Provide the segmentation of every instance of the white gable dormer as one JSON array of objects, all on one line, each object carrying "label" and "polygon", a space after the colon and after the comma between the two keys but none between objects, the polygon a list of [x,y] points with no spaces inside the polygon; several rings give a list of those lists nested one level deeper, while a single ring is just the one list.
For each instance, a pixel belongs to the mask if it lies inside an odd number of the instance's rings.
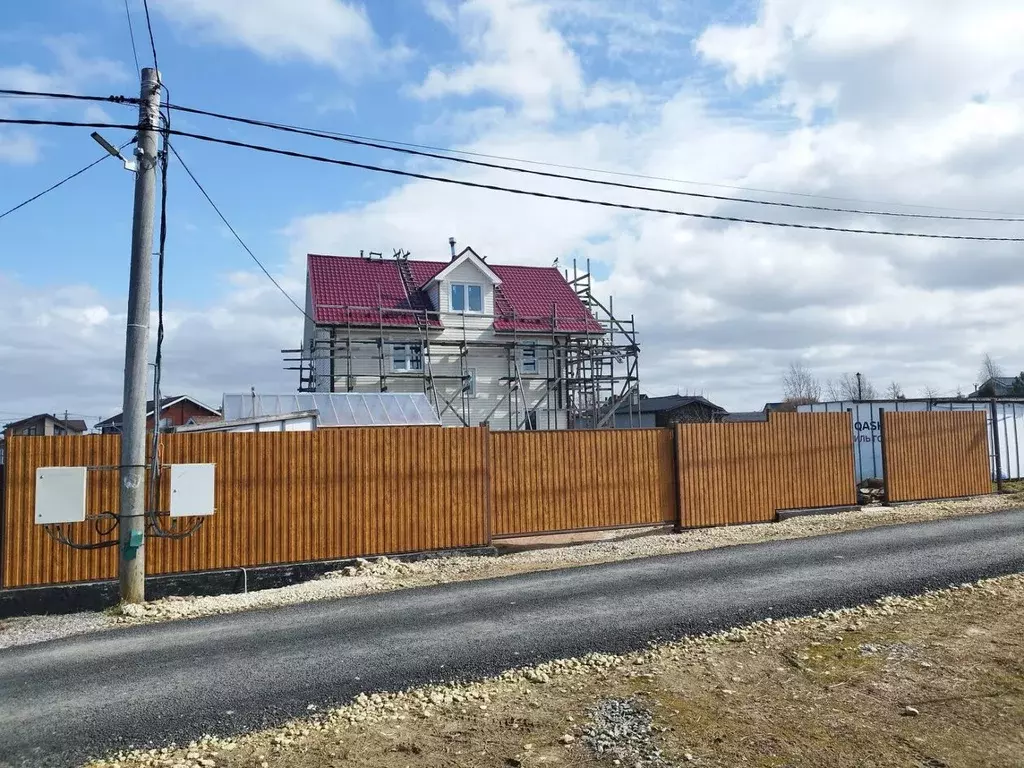
[{"label": "white gable dormer", "polygon": [[457,256],[425,286],[432,301],[440,313],[494,316],[494,288],[501,283],[500,279],[472,249],[467,247]]}]

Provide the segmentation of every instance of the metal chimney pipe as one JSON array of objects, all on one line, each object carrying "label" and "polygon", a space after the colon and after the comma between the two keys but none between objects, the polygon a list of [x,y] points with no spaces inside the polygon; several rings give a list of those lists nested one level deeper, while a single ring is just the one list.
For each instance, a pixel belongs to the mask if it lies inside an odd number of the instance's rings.
[{"label": "metal chimney pipe", "polygon": [[455,251],[456,243],[456,239],[453,237],[449,237],[450,253],[451,251],[451,258],[454,259],[456,255],[456,249]]}]

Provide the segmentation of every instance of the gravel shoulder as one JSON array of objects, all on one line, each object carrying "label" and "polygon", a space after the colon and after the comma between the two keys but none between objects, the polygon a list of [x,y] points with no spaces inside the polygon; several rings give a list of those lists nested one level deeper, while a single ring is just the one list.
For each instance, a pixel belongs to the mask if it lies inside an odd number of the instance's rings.
[{"label": "gravel shoulder", "polygon": [[746,544],[807,537],[893,525],[981,514],[1024,506],[1024,495],[991,495],[967,500],[922,503],[891,508],[878,506],[839,514],[796,518],[776,523],[689,530],[679,534],[661,532],[615,540],[511,553],[495,557],[449,557],[406,563],[387,558],[359,561],[357,565],[305,583],[248,593],[203,597],[171,597],[136,606],[126,606],[108,611],[54,616],[33,616],[0,620],[0,649],[133,625],[194,618],[448,583],[490,578]]},{"label": "gravel shoulder", "polygon": [[1024,575],[1010,575],[906,598],[890,596],[868,605],[793,619],[768,619],[723,632],[652,646],[644,651],[621,655],[593,654],[505,672],[499,676],[467,684],[418,687],[398,693],[362,694],[348,706],[310,713],[281,726],[229,738],[204,737],[186,745],[117,754],[88,764],[90,768],[321,768],[352,765],[398,768],[445,766],[661,766],[812,765],[824,768],[853,768],[865,765],[948,766],[1019,766],[1024,749]]}]

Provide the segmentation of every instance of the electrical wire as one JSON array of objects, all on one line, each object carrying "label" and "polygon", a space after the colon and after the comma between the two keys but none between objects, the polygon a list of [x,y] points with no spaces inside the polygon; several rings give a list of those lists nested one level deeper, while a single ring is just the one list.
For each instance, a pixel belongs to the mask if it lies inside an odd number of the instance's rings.
[{"label": "electrical wire", "polygon": [[[7,210],[0,214],[0,219],[22,208],[82,174],[112,156],[106,153],[96,160],[35,195]],[[133,143],[133,139],[120,146],[120,150]]]},{"label": "electrical wire", "polygon": [[131,15],[129,7],[129,0],[124,0],[124,5],[131,41],[132,50],[135,64],[135,71],[140,73],[141,69],[139,62]]},{"label": "electrical wire", "polygon": [[[167,130],[167,134],[191,138],[205,142],[253,150],[264,153],[365,170],[397,176],[437,182],[469,188],[495,191],[524,196],[598,206],[613,209],[662,214],[695,219],[814,231],[956,241],[989,242],[1024,242],[1024,237],[984,236],[878,230],[776,221],[682,211],[542,192],[428,174],[345,160],[177,130]],[[0,124],[16,124],[123,129],[133,129],[137,126],[121,124],[17,119],[0,119]]]},{"label": "electrical wire", "polygon": [[[161,189],[157,262],[157,333],[154,363],[154,425],[152,444],[152,455],[151,510],[155,513],[159,496],[160,461],[160,424],[159,414],[161,401],[162,353],[165,333],[164,320],[164,284],[166,241],[167,234],[168,156],[169,139],[164,132],[163,141],[163,149],[159,157],[161,176]],[[153,522],[159,528],[158,521]]]},{"label": "electrical wire", "polygon": [[0,124],[59,127],[82,127],[115,129],[138,130],[138,124],[133,124],[102,122],[63,121],[44,119],[14,118],[0,118]]},{"label": "electrical wire", "polygon": [[472,166],[549,178],[624,189],[728,202],[847,214],[922,219],[994,222],[1013,222],[1024,223],[1024,218],[963,216],[842,208],[719,195],[647,186],[557,173],[456,157],[394,145],[380,141],[299,127],[291,125],[253,119],[178,105],[168,104],[170,109],[232,122],[267,128],[279,131],[414,156],[428,158]]},{"label": "electrical wire", "polygon": [[681,211],[541,192],[415,172],[361,163],[260,145],[177,130],[171,130],[171,134],[206,142],[248,149],[265,153],[307,160],[399,176],[512,194],[599,206],[609,208],[725,222],[829,232],[946,240],[992,242],[1024,242],[1024,237],[1001,237],[875,230],[765,220]]},{"label": "electrical wire", "polygon": [[306,318],[312,322],[316,322],[285,290],[270,273],[233,227],[184,161],[176,148],[173,144],[168,144],[170,150],[181,164],[187,174],[227,228],[264,274],[296,309]]},{"label": "electrical wire", "polygon": [[44,98],[100,102],[106,102],[122,104],[137,104],[138,100],[130,97],[114,95],[104,96],[81,95],[61,92],[33,91],[17,89],[0,89],[0,96],[10,96]]},{"label": "electrical wire", "polygon": [[150,42],[154,65],[154,67],[159,73],[159,66],[157,58],[157,54],[153,32],[151,23],[150,12],[148,5],[148,0],[143,0],[143,4],[147,28]]},{"label": "electrical wire", "polygon": [[[357,134],[327,131],[316,131],[286,124],[245,119],[171,104],[171,108],[226,119],[326,138],[347,139],[352,143],[382,144],[383,149],[402,147],[510,162],[623,177],[761,193],[876,205],[885,205],[932,210],[959,211],[989,214],[993,217],[954,217],[920,216],[924,218],[945,218],[978,221],[1024,221],[1023,214],[979,209],[959,208],[857,198],[706,182],[574,165],[563,164],[386,139],[377,139]],[[115,95],[104,97],[52,92],[43,92],[8,89],[0,89],[0,96],[44,97],[109,102],[123,104],[139,102],[136,98]],[[852,211],[823,207],[807,206],[812,210],[832,210],[846,212],[913,217],[913,214],[877,211]],[[784,202],[760,200],[748,201],[735,199],[740,202],[786,206]],[[651,190],[680,194],[685,194],[675,190]],[[442,155],[439,159],[456,160]]]}]

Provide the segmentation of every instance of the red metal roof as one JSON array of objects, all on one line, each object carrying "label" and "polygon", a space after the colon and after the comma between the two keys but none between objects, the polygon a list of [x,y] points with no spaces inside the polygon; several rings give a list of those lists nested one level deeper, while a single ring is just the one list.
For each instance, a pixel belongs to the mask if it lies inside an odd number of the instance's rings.
[{"label": "red metal roof", "polygon": [[[314,319],[320,324],[349,324],[361,326],[412,326],[416,324],[415,310],[435,312],[424,289],[427,283],[450,263],[410,260],[401,263],[395,259],[373,260],[357,257],[344,257],[309,254],[308,259],[308,281],[312,298]],[[556,268],[488,264],[502,282],[496,289],[494,329],[499,332],[551,332],[554,316],[556,331],[563,333],[602,333],[603,329]],[[435,313],[430,318],[430,327],[442,327]],[[402,273],[402,265],[407,266],[411,281],[404,280]]]}]

